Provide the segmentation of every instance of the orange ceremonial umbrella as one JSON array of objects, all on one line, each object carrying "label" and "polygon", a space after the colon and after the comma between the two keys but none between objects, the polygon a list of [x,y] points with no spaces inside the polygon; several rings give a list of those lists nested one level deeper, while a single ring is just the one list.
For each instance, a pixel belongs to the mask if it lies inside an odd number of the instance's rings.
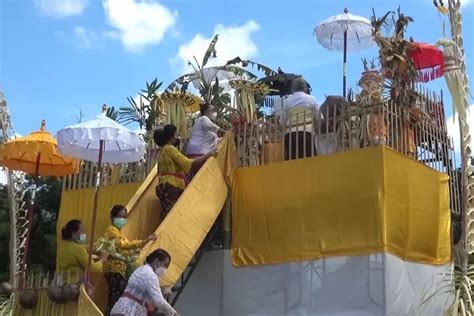
[{"label": "orange ceremonial umbrella", "polygon": [[79,161],[71,158],[66,157],[59,153],[57,149],[57,143],[52,134],[45,130],[45,123],[43,119],[42,125],[40,130],[32,133],[24,137],[17,138],[0,146],[0,165],[9,169],[21,171],[38,176],[62,176],[78,172],[79,165]]},{"label": "orange ceremonial umbrella", "polygon": [[[59,153],[57,149],[57,143],[52,134],[45,130],[45,121],[43,120],[39,131],[33,132],[27,136],[18,138],[8,142],[0,146],[0,166],[13,170],[21,171],[36,176],[62,176],[72,174],[78,172],[79,168],[79,161],[71,158],[66,157]],[[28,226],[25,245],[22,262],[22,267],[20,273],[20,289],[23,285],[23,276],[26,271],[26,261],[28,253],[29,242],[33,219],[34,202],[36,190],[36,186],[34,184],[28,211]]]}]

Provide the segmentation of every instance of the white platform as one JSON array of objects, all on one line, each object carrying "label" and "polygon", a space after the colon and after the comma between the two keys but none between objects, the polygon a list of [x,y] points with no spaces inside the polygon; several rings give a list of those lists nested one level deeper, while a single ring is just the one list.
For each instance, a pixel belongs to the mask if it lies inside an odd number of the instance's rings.
[{"label": "white platform", "polygon": [[[436,290],[441,286],[445,286],[448,282],[444,274],[452,270],[451,266],[436,266],[405,262],[394,256],[387,254],[353,257],[341,257],[322,260],[255,267],[236,268],[231,265],[230,250],[208,252],[203,258],[179,300],[177,308],[183,316],[216,316],[220,315],[231,316],[241,316],[245,315],[260,316],[270,315],[274,316],[293,315],[298,316],[321,315],[355,316],[384,315],[443,315],[453,298]],[[440,292],[435,299],[430,300],[428,304],[421,306],[421,302],[434,292]]]}]

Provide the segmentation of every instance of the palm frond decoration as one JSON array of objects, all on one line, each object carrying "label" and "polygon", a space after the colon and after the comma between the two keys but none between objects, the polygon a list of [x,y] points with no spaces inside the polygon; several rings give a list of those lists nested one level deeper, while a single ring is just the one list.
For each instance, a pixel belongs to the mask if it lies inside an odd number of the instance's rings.
[{"label": "palm frond decoration", "polygon": [[[379,34],[382,28],[388,33],[390,29],[395,22],[394,23],[393,16],[394,12],[392,11],[388,11],[385,15],[380,18],[377,18],[375,12],[374,8],[372,8],[371,24],[373,28],[373,34]],[[392,19],[388,18],[392,17]]]},{"label": "palm frond decoration", "polygon": [[[417,315],[421,315],[423,310],[433,301],[439,301],[439,299],[447,294],[454,300],[448,303],[447,315],[452,316],[472,316],[474,311],[474,261],[468,266],[466,271],[462,271],[463,269],[461,265],[457,263],[454,264],[452,271],[443,273],[443,277],[440,283],[428,289],[424,293],[417,308]],[[455,259],[455,262],[459,262],[458,254]]]},{"label": "palm frond decoration", "polygon": [[141,129],[145,124],[145,110],[142,101],[138,105],[134,98],[130,97],[127,97],[127,100],[131,106],[127,107],[122,107],[119,109],[120,113],[120,118],[119,122],[126,125],[133,123],[138,123]]},{"label": "palm frond decoration", "polygon": [[120,114],[119,110],[116,110],[115,107],[111,106],[113,107],[107,107],[106,112],[106,116],[115,121],[118,122],[120,115]]},{"label": "palm frond decoration", "polygon": [[371,23],[373,27],[373,37],[379,48],[379,59],[384,77],[389,80],[388,84],[390,87],[390,97],[397,104],[408,107],[412,105],[411,84],[417,78],[417,72],[409,55],[409,51],[411,47],[412,43],[404,38],[405,31],[408,24],[414,20],[411,17],[405,16],[398,7],[398,18],[394,20],[395,28],[393,34],[386,36],[381,34],[380,29],[387,24],[389,17],[393,17],[393,12],[389,11],[382,18],[377,18],[374,11],[371,19]]},{"label": "palm frond decoration", "polygon": [[119,108],[118,121],[119,122],[125,125],[136,123],[140,129],[145,129],[147,133],[151,133],[153,131],[155,124],[163,114],[163,107],[159,90],[163,83],[159,82],[156,78],[150,83],[146,82],[146,89],[140,91],[138,101],[132,97],[127,97],[127,100],[131,106]]},{"label": "palm frond decoration", "polygon": [[141,93],[138,94],[144,97],[147,101],[151,103],[155,98],[159,97],[159,90],[163,83],[163,82],[158,83],[156,78],[150,83],[146,82],[146,89],[141,90]]},{"label": "palm frond decoration", "polygon": [[[207,66],[212,58],[216,58],[217,54],[216,46],[219,38],[217,33],[209,44],[201,63],[200,64],[195,56],[192,61],[188,61],[188,65],[192,68],[193,72],[182,75],[169,84],[165,90],[166,94],[176,92],[186,93],[190,82],[198,89],[203,101],[214,105],[218,114],[217,119],[230,122],[231,115],[240,111],[231,107],[231,96],[224,88],[221,82],[221,77],[232,77],[231,74],[240,79],[253,80],[258,78],[248,67],[263,72],[267,77],[278,73],[269,67],[250,60],[243,60],[239,57],[229,60],[226,64],[211,67]],[[250,102],[255,104],[255,99]],[[253,96],[248,97],[253,99]]]}]

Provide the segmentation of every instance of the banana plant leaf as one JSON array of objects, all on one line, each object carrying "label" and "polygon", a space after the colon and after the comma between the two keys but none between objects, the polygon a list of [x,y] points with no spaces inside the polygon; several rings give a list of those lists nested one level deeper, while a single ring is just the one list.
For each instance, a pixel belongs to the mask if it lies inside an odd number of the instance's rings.
[{"label": "banana plant leaf", "polygon": [[244,68],[250,66],[253,68],[257,68],[257,70],[262,72],[264,73],[266,77],[275,75],[278,73],[277,72],[269,67],[259,63],[249,60],[243,60],[239,57],[235,57],[234,59],[230,60],[225,64],[228,65],[239,65]]},{"label": "banana plant leaf", "polygon": [[208,61],[211,57],[214,58],[218,57],[217,56],[215,47],[218,40],[218,34],[216,34],[212,40],[203,58],[203,60],[201,66],[203,68],[207,65]]},{"label": "banana plant leaf", "polygon": [[200,90],[205,89],[210,87],[212,82],[214,82],[216,78],[222,81],[225,80],[230,80],[239,77],[245,77],[249,79],[255,79],[258,77],[249,71],[240,67],[231,65],[225,65],[223,66],[207,67],[197,71],[183,75],[179,77],[169,84],[165,91],[170,92],[181,90],[182,86],[186,84],[192,83],[194,87]]},{"label": "banana plant leaf", "polygon": [[[268,85],[271,90],[269,95],[278,95],[282,96],[291,94],[293,92],[292,89],[293,81],[297,78],[302,76],[300,75],[289,73],[284,73],[282,72],[271,76],[264,77],[258,80],[258,82],[264,83]],[[306,83],[309,89],[311,89],[311,87],[307,81]]]}]

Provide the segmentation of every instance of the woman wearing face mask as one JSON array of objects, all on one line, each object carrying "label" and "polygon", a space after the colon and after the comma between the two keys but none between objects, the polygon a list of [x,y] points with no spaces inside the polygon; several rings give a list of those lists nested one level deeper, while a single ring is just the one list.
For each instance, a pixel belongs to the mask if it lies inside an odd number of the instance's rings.
[{"label": "woman wearing face mask", "polygon": [[[105,238],[111,240],[115,240],[115,244],[117,252],[133,250],[134,249],[141,249],[147,242],[156,240],[156,235],[153,234],[149,236],[144,240],[136,240],[130,241],[122,234],[121,229],[127,224],[127,209],[122,205],[116,205],[112,207],[110,214],[112,225],[107,228],[105,234]],[[108,262],[104,264],[103,272],[108,284],[108,301],[106,315],[109,315],[111,310],[114,305],[122,295],[127,284],[127,263],[114,257],[109,257]]]},{"label": "woman wearing face mask", "polygon": [[158,308],[158,311],[167,315],[179,315],[165,299],[160,289],[159,278],[165,274],[171,259],[170,255],[163,249],[157,249],[146,257],[145,265],[135,270],[130,277],[126,288],[122,296],[115,305],[111,312],[111,316],[127,315],[142,316],[146,316],[148,312],[146,305],[152,304]]},{"label": "woman wearing face mask", "polygon": [[216,156],[215,151],[192,158],[188,158],[179,151],[177,147],[180,139],[178,135],[176,126],[170,124],[161,129],[156,130],[153,135],[155,143],[161,148],[157,162],[158,168],[159,183],[156,188],[156,193],[160,201],[162,208],[161,218],[164,219],[178,199],[184,190],[187,184],[187,176],[192,169],[198,169],[209,157]]},{"label": "woman wearing face mask", "polygon": [[225,131],[215,124],[217,113],[216,113],[213,105],[209,103],[205,103],[200,106],[201,115],[194,122],[191,137],[189,140],[186,150],[186,155],[193,157],[207,154],[216,151],[219,139],[219,135],[223,135]]},{"label": "woman wearing face mask", "polygon": [[[83,277],[88,264],[88,252],[85,246],[86,240],[86,235],[82,224],[80,220],[74,219],[68,222],[61,230],[62,240],[58,243],[57,264],[57,270],[62,273],[65,281],[71,283],[78,283]],[[91,268],[93,272],[101,272],[103,263],[107,261],[107,254],[102,252],[99,262],[92,262]]]}]

